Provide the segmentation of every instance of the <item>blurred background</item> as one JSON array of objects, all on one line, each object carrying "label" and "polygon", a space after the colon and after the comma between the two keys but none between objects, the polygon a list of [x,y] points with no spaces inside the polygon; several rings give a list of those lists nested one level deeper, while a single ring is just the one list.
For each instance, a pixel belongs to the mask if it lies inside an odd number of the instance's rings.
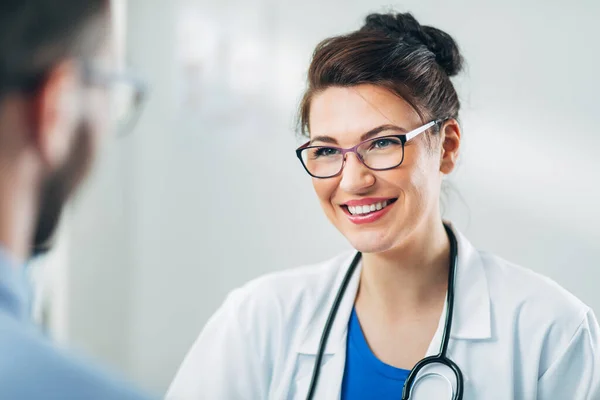
[{"label": "blurred background", "polygon": [[307,0],[295,3],[282,0],[113,0],[121,60],[151,84],[150,98],[134,133],[108,144],[92,178],[72,204],[64,218],[58,247],[35,268],[40,297],[36,312],[52,335],[119,369],[146,388],[160,393],[164,392],[191,343],[230,290],[264,273],[324,260],[350,247],[323,216],[309,179],[293,153],[300,140],[295,133],[294,120],[312,50],[323,38],[359,28],[366,13],[377,11],[412,11],[419,21],[448,31],[458,42],[468,63],[465,72],[455,81],[462,101],[463,148],[461,166],[450,179],[444,214],[478,246],[555,279],[600,313],[600,216],[598,106],[600,55],[598,50],[600,3],[590,0],[568,2],[505,0],[496,2],[420,0],[391,3],[368,0]]}]

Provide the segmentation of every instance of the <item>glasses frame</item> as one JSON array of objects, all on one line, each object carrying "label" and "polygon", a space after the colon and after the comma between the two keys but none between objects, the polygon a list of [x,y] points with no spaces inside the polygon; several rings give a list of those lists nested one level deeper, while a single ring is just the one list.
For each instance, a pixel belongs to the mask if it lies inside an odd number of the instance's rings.
[{"label": "glasses frame", "polygon": [[85,62],[83,65],[83,76],[84,80],[87,84],[100,86],[109,88],[116,83],[124,83],[128,85],[133,89],[134,97],[134,104],[131,115],[127,118],[126,123],[117,127],[118,132],[117,136],[121,137],[125,136],[132,131],[138,121],[147,98],[148,90],[148,85],[142,80],[127,71],[121,72],[106,71],[96,67],[91,62]]},{"label": "glasses frame", "polygon": [[[371,170],[378,171],[384,171],[393,169],[398,167],[404,162],[404,147],[406,143],[431,128],[448,120],[450,118],[444,118],[431,121],[405,134],[393,135],[389,135],[367,139],[350,148],[344,148],[333,146],[311,146],[311,140],[296,149],[296,154],[302,165],[308,174],[314,178],[319,179],[328,179],[338,176],[342,173],[346,160],[346,155],[353,152],[364,166]],[[364,144],[371,141],[384,139],[386,138],[396,138],[400,140],[402,144],[402,150],[403,152],[401,161],[397,164],[393,166],[385,168],[373,168],[366,164],[362,156],[358,153],[357,149]],[[329,148],[337,150],[341,152],[343,159],[340,169],[337,173],[326,176],[318,176],[311,173],[302,158],[302,152],[314,148]]]},{"label": "glasses frame", "polygon": [[[135,100],[130,119],[128,118],[127,123],[118,127],[118,136],[124,136],[131,131],[139,119],[149,91],[148,86],[145,81],[141,80],[129,71],[118,72],[102,69],[89,60],[81,60],[81,69],[83,82],[88,85],[109,88],[116,83],[124,83],[133,88]],[[39,88],[47,77],[47,72],[31,76],[18,76],[9,77],[6,81],[0,88],[0,94],[15,92],[21,92],[32,96]]]}]

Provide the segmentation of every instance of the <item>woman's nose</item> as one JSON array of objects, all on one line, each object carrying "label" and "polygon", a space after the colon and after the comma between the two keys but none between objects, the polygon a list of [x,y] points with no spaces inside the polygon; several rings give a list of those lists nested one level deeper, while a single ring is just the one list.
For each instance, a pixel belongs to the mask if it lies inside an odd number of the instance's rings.
[{"label": "woman's nose", "polygon": [[363,164],[356,154],[350,153],[346,155],[341,176],[341,180],[339,185],[341,189],[348,193],[360,194],[363,193],[375,183],[375,178],[370,169]]}]

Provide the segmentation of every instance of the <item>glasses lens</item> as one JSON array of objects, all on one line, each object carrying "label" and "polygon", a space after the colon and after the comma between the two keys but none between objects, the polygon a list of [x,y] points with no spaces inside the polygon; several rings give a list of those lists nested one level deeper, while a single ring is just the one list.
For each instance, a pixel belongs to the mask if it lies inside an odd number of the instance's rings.
[{"label": "glasses lens", "polygon": [[399,138],[393,137],[383,137],[370,140],[359,146],[357,150],[363,161],[369,168],[376,169],[388,169],[396,167],[402,163],[404,155],[404,147],[402,142]]},{"label": "glasses lens", "polygon": [[339,149],[332,147],[319,146],[317,147],[311,147],[304,149],[301,153],[303,163],[307,169],[313,176],[322,178],[334,176],[341,170],[343,163],[343,155]]},{"label": "glasses lens", "polygon": [[131,130],[136,120],[143,101],[143,91],[132,82],[122,81],[116,81],[111,85],[110,92],[110,109],[111,121],[116,128],[119,135],[125,134]]}]

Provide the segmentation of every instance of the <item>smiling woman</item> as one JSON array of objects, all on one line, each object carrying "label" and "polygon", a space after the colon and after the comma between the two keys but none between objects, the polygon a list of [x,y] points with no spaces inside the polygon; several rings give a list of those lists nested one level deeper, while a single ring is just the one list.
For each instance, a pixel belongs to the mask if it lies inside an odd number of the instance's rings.
[{"label": "smiling woman", "polygon": [[590,308],[550,280],[473,247],[449,221],[441,220],[440,205],[441,180],[455,169],[461,144],[458,95],[450,78],[460,72],[463,60],[454,39],[439,29],[421,25],[411,14],[372,14],[359,31],[327,39],[316,47],[308,75],[308,87],[300,108],[300,127],[309,140],[295,152],[311,180],[325,215],[357,251],[317,265],[265,276],[234,291],[211,319],[189,353],[173,383],[169,399],[273,399],[399,399],[600,399],[600,340],[596,318]]}]

